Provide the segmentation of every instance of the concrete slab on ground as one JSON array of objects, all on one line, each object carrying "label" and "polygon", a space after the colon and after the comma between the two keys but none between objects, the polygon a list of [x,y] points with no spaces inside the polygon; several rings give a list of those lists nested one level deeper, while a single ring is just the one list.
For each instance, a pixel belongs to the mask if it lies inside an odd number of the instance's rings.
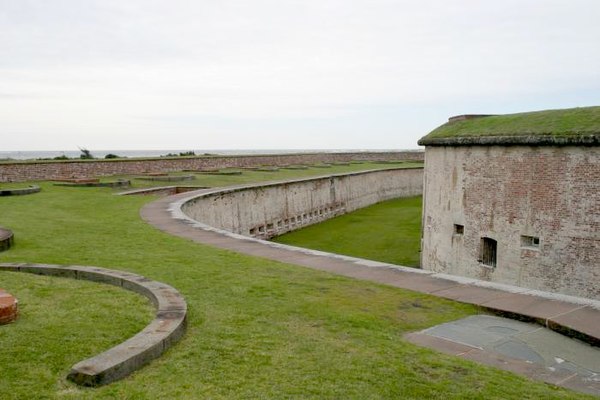
[{"label": "concrete slab on ground", "polygon": [[409,341],[424,346],[434,348],[449,354],[459,356],[505,369],[560,386],[564,386],[575,390],[600,396],[600,349],[572,338],[567,337],[537,324],[523,322],[500,317],[485,315],[477,315],[426,329],[420,332],[407,335]]}]

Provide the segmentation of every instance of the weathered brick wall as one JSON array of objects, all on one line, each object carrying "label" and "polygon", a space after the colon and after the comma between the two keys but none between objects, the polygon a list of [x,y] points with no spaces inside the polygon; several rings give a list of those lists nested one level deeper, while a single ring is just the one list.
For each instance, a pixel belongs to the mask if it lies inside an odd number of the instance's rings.
[{"label": "weathered brick wall", "polygon": [[0,163],[0,182],[16,182],[54,179],[64,177],[80,178],[101,176],[139,174],[149,172],[166,172],[207,168],[246,167],[270,165],[309,164],[332,162],[343,162],[355,160],[375,161],[384,160],[390,161],[401,160],[423,160],[425,153],[417,151],[399,151],[395,152],[325,153],[300,154],[234,156],[222,156],[166,159],[162,158],[153,159],[97,160],[54,162],[26,162]]},{"label": "weathered brick wall", "polygon": [[[571,295],[600,299],[600,147],[552,146],[459,146],[455,147],[431,146],[426,148],[422,254],[422,265],[425,269]],[[497,265],[494,269],[479,262],[481,237],[488,237],[497,241]],[[521,245],[521,235],[539,237],[539,249]],[[454,233],[454,224],[464,225],[463,235]]]}]

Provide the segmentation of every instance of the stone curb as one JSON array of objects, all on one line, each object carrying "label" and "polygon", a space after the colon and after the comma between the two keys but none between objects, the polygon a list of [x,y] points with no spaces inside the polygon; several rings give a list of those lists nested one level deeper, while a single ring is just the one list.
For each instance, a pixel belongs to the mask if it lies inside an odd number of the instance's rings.
[{"label": "stone curb", "polygon": [[31,186],[25,188],[9,189],[0,189],[0,196],[8,196],[25,195],[30,194],[37,193],[41,191],[40,187],[36,185],[29,185]]},{"label": "stone curb", "polygon": [[168,182],[174,182],[194,180],[197,178],[193,175],[182,175],[180,176],[139,176],[134,179],[149,181]]},{"label": "stone curb", "polygon": [[118,181],[104,182],[84,182],[80,183],[74,182],[66,182],[54,183],[53,186],[72,187],[98,187],[121,188],[126,188],[131,186],[131,180],[116,180]]},{"label": "stone curb", "polygon": [[12,231],[8,229],[0,227],[0,252],[7,250],[14,244],[14,235]]},{"label": "stone curb", "polygon": [[171,286],[131,273],[96,267],[82,266],[64,266],[40,264],[12,263],[0,263],[0,270],[70,278],[86,280],[118,286],[145,296],[156,306],[156,318],[139,333],[120,344],[104,352],[75,364],[68,375],[68,379],[82,386],[98,386],[107,384],[123,378],[157,358],[183,336],[186,330],[187,312],[187,305],[182,295]]}]

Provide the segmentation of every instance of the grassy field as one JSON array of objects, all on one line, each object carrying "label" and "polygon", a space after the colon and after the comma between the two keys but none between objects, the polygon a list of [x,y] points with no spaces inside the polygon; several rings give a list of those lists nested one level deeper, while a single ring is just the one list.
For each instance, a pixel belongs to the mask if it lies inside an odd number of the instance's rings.
[{"label": "grassy field", "polygon": [[415,267],[419,265],[419,259],[422,200],[420,196],[416,197],[396,199],[376,204],[336,218],[332,219],[274,238],[272,241],[303,247],[407,266]]},{"label": "grassy field", "polygon": [[[0,286],[20,298],[21,316],[18,322],[0,327],[0,399],[457,399],[555,399],[590,398],[501,371],[437,353],[405,342],[402,334],[477,313],[474,307],[425,295],[208,247],[162,233],[139,219],[139,209],[154,196],[115,196],[112,189],[56,187],[41,181],[42,192],[34,195],[0,198],[0,224],[15,231],[16,247],[0,254],[0,261],[92,265],[131,271],[174,286],[185,296],[190,310],[188,332],[180,342],[161,357],[125,380],[97,389],[79,388],[64,379],[71,365],[127,338],[151,320],[152,310],[142,297],[99,284],[0,271]],[[211,177],[214,186],[251,176]],[[280,179],[284,173],[269,173],[269,179]],[[284,171],[301,175],[308,171]]]},{"label": "grassy field", "polygon": [[550,110],[494,116],[447,123],[437,128],[425,137],[429,139],[455,137],[490,136],[516,136],[539,135],[564,136],[596,135],[600,134],[600,106],[555,110]]}]

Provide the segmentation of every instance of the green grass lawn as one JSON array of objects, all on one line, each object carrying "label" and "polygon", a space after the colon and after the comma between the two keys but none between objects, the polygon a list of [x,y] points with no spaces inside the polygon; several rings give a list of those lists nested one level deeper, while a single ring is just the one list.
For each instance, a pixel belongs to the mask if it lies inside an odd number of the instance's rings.
[{"label": "green grass lawn", "polygon": [[492,116],[485,117],[447,123],[437,128],[424,138],[428,139],[455,137],[490,136],[516,136],[539,135],[563,136],[600,135],[600,106],[540,111]]},{"label": "green grass lawn", "polygon": [[266,181],[277,180],[342,173],[372,169],[407,168],[423,168],[423,162],[375,163],[377,162],[365,162],[360,164],[340,165],[333,165],[328,168],[324,168],[310,167],[305,170],[300,170],[280,169],[276,172],[268,171],[261,171],[240,169],[236,168],[222,169],[224,171],[242,171],[242,175],[211,175],[188,172],[174,173],[172,175],[193,175],[197,178],[189,181],[173,182],[164,182],[135,179],[135,176],[118,176],[107,178],[103,178],[103,180],[114,180],[118,178],[131,179],[133,188],[138,188],[162,186],[205,186],[212,187]]},{"label": "green grass lawn", "polygon": [[[474,307],[421,294],[208,247],[162,233],[140,219],[139,210],[153,196],[115,196],[113,189],[56,187],[42,181],[40,194],[0,198],[0,224],[15,231],[15,247],[0,254],[0,261],[90,265],[131,271],[172,285],[184,295],[189,307],[189,328],[183,339],[158,359],[126,379],[101,388],[80,388],[64,379],[72,364],[126,339],[152,319],[152,311],[143,297],[101,284],[0,271],[0,286],[21,299],[21,317],[15,323],[0,327],[0,399],[14,399],[396,399],[554,399],[591,398],[412,345],[402,340],[402,334],[477,313]],[[280,179],[280,173],[269,173],[270,179]],[[225,184],[234,177],[220,177]]]},{"label": "green grass lawn", "polygon": [[419,263],[421,216],[422,198],[418,196],[391,200],[380,203],[274,238],[272,241],[287,244],[385,262],[406,266],[417,267]]}]

